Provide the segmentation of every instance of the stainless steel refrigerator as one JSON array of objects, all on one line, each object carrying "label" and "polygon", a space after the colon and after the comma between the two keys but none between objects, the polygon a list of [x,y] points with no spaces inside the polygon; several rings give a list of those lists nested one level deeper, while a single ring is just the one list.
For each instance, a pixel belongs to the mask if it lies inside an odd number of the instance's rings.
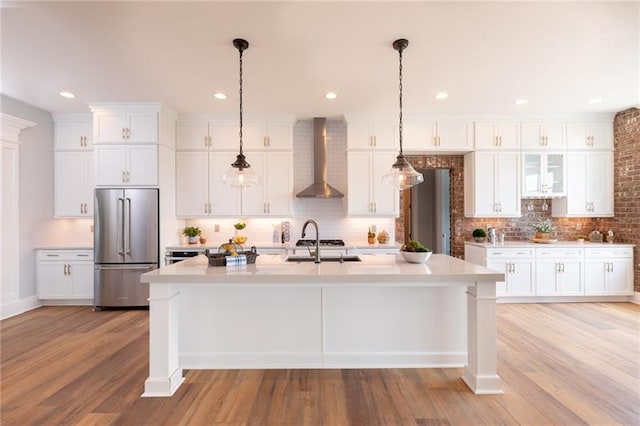
[{"label": "stainless steel refrigerator", "polygon": [[140,283],[140,275],[151,270],[158,268],[159,258],[159,196],[158,189],[105,188],[95,190],[94,209],[94,309],[99,310],[108,307],[127,307],[148,306],[149,289],[147,284]]}]

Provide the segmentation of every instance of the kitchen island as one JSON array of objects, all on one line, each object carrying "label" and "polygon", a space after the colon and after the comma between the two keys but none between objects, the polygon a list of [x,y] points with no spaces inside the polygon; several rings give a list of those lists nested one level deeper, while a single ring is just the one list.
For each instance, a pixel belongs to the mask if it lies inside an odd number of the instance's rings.
[{"label": "kitchen island", "polygon": [[142,282],[150,283],[150,374],[145,383],[144,396],[171,396],[183,381],[183,369],[318,368],[389,368],[464,367],[463,379],[475,393],[501,393],[501,381],[497,374],[496,357],[495,290],[497,281],[504,280],[504,274],[445,255],[434,255],[424,264],[408,264],[398,255],[361,255],[358,262],[287,262],[284,255],[259,255],[255,264],[230,267],[209,267],[206,256],[198,256],[142,275]]}]

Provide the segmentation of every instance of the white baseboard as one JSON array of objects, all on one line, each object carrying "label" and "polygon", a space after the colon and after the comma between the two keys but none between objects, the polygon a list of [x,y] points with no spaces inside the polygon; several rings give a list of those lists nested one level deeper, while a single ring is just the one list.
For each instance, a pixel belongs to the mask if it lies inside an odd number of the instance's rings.
[{"label": "white baseboard", "polygon": [[640,292],[634,292],[633,296],[631,300],[632,303],[636,304],[640,304]]},{"label": "white baseboard", "polygon": [[5,319],[21,314],[25,312],[42,306],[41,301],[34,295],[11,302],[0,307],[0,319]]}]

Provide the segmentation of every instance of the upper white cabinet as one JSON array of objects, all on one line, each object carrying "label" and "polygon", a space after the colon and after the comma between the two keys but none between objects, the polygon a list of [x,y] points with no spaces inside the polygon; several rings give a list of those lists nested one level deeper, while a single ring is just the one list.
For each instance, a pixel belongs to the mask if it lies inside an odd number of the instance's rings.
[{"label": "upper white cabinet", "polygon": [[349,121],[347,127],[347,146],[349,150],[362,149],[376,149],[385,150],[396,149],[398,145],[398,130],[397,123],[381,121],[373,123],[369,122]]},{"label": "upper white cabinet", "polygon": [[613,122],[567,122],[567,142],[569,150],[582,150],[597,149],[608,150],[613,149]]},{"label": "upper white cabinet", "polygon": [[144,143],[149,144],[158,143],[158,111],[133,110],[105,110],[94,112],[94,140],[96,144],[121,143]]},{"label": "upper white cabinet", "polygon": [[520,182],[520,152],[480,151],[466,154],[464,158],[464,211],[466,217],[521,217]]},{"label": "upper white cabinet", "polygon": [[415,121],[403,122],[403,151],[410,152],[468,152],[473,150],[473,129],[471,123],[450,121],[427,122]]},{"label": "upper white cabinet", "polygon": [[553,200],[552,207],[552,216],[557,217],[609,217],[614,215],[613,188],[613,151],[593,151],[591,152],[567,152],[567,197]]},{"label": "upper white cabinet", "polygon": [[95,145],[94,152],[95,182],[96,186],[108,186],[112,185],[125,186],[134,186],[138,185],[149,186],[154,186],[158,185],[158,145],[132,145],[128,146],[116,145]]},{"label": "upper white cabinet", "polygon": [[534,149],[557,150],[561,150],[566,148],[565,131],[565,122],[548,122],[544,123],[536,122],[523,122],[521,126],[522,136],[522,149]]},{"label": "upper white cabinet", "polygon": [[397,190],[390,186],[383,184],[382,178],[390,169],[395,160],[396,152],[351,151],[347,153],[348,163],[348,214],[355,216],[369,216],[373,215],[390,216],[398,216],[399,195]]},{"label": "upper white cabinet", "polygon": [[93,217],[93,152],[89,151],[85,152],[81,151],[59,151],[54,153],[54,214],[56,218],[61,218],[65,217],[74,218],[80,218]]},{"label": "upper white cabinet", "polygon": [[520,133],[520,123],[509,123],[503,122],[499,123],[487,122],[476,122],[474,125],[475,149],[478,150],[494,149],[515,150],[520,149],[521,144]]},{"label": "upper white cabinet", "polygon": [[58,151],[67,150],[83,150],[87,151],[92,149],[93,140],[92,121],[91,114],[53,114],[54,122],[54,150]]},{"label": "upper white cabinet", "polygon": [[[185,119],[179,121],[176,128],[177,140],[177,149],[182,150],[237,150],[239,146],[239,122],[232,120],[227,121],[200,119]],[[291,150],[293,146],[293,127],[291,122],[283,122],[245,121],[243,125],[243,150]]]},{"label": "upper white cabinet", "polygon": [[262,180],[260,184],[242,190],[242,216],[288,216],[292,214],[293,190],[293,153],[285,151],[281,152],[251,152],[249,160],[252,168],[261,176]]},{"label": "upper white cabinet", "polygon": [[522,182],[523,186],[522,193],[522,197],[526,198],[529,197],[535,198],[546,197],[558,197],[566,195],[566,189],[565,185],[566,179],[565,154],[561,153],[535,152],[530,151],[522,153],[522,158],[523,166],[522,170],[523,176]]}]

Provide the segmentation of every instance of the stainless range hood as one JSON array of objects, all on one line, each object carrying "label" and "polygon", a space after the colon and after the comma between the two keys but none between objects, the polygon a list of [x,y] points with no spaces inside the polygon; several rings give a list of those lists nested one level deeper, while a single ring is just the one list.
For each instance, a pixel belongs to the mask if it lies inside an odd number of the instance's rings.
[{"label": "stainless range hood", "polygon": [[327,183],[327,152],[326,129],[326,118],[314,118],[314,157],[313,161],[314,167],[314,183],[296,195],[299,198],[343,198],[344,194]]}]

